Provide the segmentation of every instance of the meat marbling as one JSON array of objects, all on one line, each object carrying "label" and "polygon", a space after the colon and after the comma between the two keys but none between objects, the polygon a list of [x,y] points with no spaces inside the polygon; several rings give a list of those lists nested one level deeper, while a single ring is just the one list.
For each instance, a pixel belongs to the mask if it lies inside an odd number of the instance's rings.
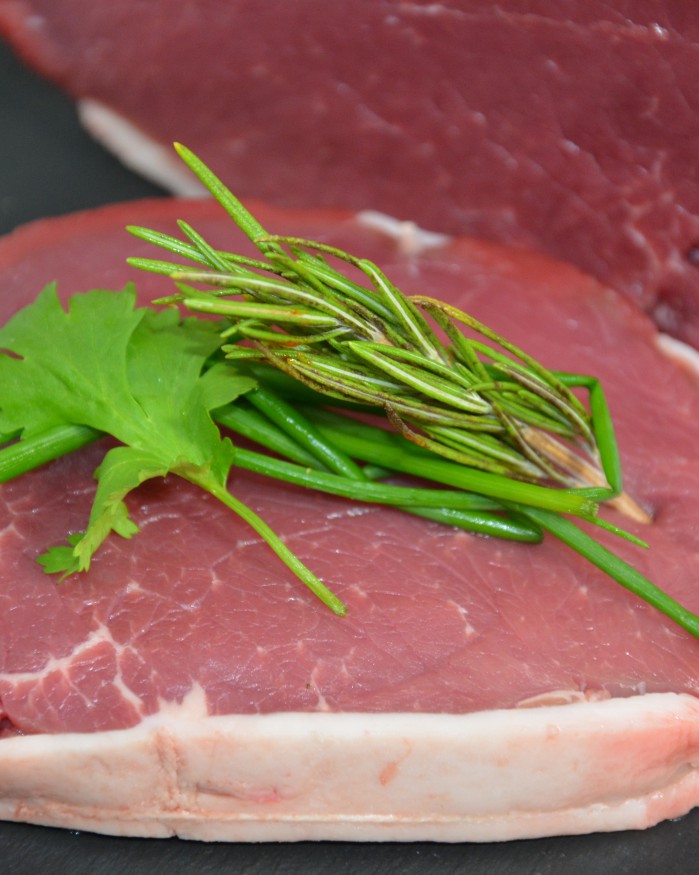
[{"label": "meat marbling", "polygon": [[[281,5],[242,0],[220,4],[199,0],[168,2],[96,4],[90,0],[0,0],[0,28],[24,57],[77,98],[87,127],[131,164],[177,190],[191,192],[191,182],[173,158],[169,143],[180,138],[217,168],[225,167],[238,192],[286,206],[372,208],[450,233],[471,234],[537,248],[576,264],[636,299],[664,329],[699,347],[699,193],[695,157],[699,148],[696,81],[699,74],[699,6],[691,3],[617,0],[505,0],[496,4],[479,0],[440,3],[354,0],[338,4],[307,0]],[[130,39],[136,15],[140,38]]]},{"label": "meat marbling", "polygon": [[[57,585],[35,565],[34,556],[86,522],[100,446],[94,446],[2,486],[0,500],[0,816],[13,819],[121,834],[239,840],[290,839],[490,840],[649,826],[699,803],[699,642],[553,541],[534,547],[491,541],[381,509],[271,484],[235,471],[230,488],[265,518],[350,607],[343,620],[321,607],[243,524],[194,487],[174,479],[146,484],[130,502],[141,532],[131,543],[112,537],[99,552],[89,573]],[[408,226],[399,241],[350,213],[283,211],[254,206],[269,230],[328,240],[378,261],[405,290],[431,293],[465,308],[557,368],[596,374],[603,378],[617,426],[628,489],[654,516],[646,531],[622,521],[652,543],[648,552],[617,541],[612,547],[691,609],[698,612],[699,533],[697,529],[699,393],[688,368],[659,352],[654,326],[634,305],[573,268],[537,255],[461,238],[420,248],[421,236]],[[99,285],[114,288],[136,278],[143,301],[163,291],[163,279],[133,274],[123,257],[151,251],[121,230],[129,222],[171,230],[181,216],[223,247],[243,247],[216,204],[160,201],[126,205],[27,226],[0,242],[0,321],[33,298],[46,281],[57,279],[62,296]]]}]

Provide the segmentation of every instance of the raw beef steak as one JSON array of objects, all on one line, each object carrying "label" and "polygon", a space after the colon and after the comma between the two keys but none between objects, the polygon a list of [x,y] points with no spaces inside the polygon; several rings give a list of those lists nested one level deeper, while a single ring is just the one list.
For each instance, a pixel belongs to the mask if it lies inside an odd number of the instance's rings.
[{"label": "raw beef steak", "polygon": [[96,3],[90,0],[0,0],[0,29],[29,62],[66,88],[79,102],[86,125],[129,163],[183,194],[192,190],[170,152],[172,139],[183,140],[234,182],[237,192],[287,206],[371,208],[450,233],[469,234],[540,249],[575,264],[634,297],[665,330],[699,346],[699,191],[695,157],[699,149],[697,101],[699,8],[696,4],[589,0],[419,3],[304,0],[286,4],[266,4],[245,0],[216,4],[205,0]]},{"label": "raw beef steak", "polygon": [[[101,447],[96,445],[0,487],[0,813],[6,818],[135,835],[179,835],[214,839],[313,838],[484,840],[643,826],[686,812],[699,798],[695,765],[699,751],[699,642],[551,539],[531,547],[490,540],[380,509],[276,485],[236,471],[229,488],[264,517],[350,607],[343,620],[323,608],[238,519],[182,480],[150,481],[129,503],[142,532],[130,543],[113,536],[100,550],[88,575],[74,576],[58,586],[34,562],[36,555],[86,523]],[[602,377],[617,425],[628,489],[655,518],[651,527],[628,525],[652,544],[647,552],[618,541],[611,546],[692,610],[698,611],[699,535],[696,524],[699,489],[699,392],[688,371],[659,352],[652,323],[629,302],[577,270],[540,256],[465,239],[440,242],[406,225],[396,239],[346,213],[281,211],[253,205],[266,228],[332,242],[379,262],[403,290],[432,294],[458,305],[534,352],[549,366]],[[216,204],[160,201],[129,204],[27,226],[0,243],[0,322],[33,298],[47,281],[57,280],[62,297],[93,287],[117,288],[135,278],[144,302],[170,288],[163,278],[137,275],[123,263],[127,255],[156,253],[121,230],[129,222],[173,231],[180,216],[221,247],[241,249],[245,243]]]}]

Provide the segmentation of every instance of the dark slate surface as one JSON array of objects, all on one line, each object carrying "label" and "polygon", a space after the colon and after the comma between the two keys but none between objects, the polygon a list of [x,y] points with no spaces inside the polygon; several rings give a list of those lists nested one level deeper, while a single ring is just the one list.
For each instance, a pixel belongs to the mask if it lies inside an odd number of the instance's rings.
[{"label": "dark slate surface", "polygon": [[[666,823],[644,833],[620,833],[484,845],[305,843],[283,845],[205,844],[166,840],[122,839],[20,824],[0,823],[0,868],[9,875],[89,875],[160,875],[175,875],[232,872],[250,875],[328,875],[400,875],[456,875],[463,872],[472,875],[593,875],[599,873],[654,875],[658,872],[695,872],[699,853],[699,810],[676,823]],[[0,233],[27,221],[116,201],[159,194],[158,190],[129,173],[81,132],[70,100],[23,69],[6,47],[0,44]]]},{"label": "dark slate surface", "polygon": [[5,233],[18,225],[33,219],[66,213],[114,202],[161,194],[160,190],[132,174],[90,139],[81,129],[71,102],[66,96],[25,70],[0,40],[0,233]]}]

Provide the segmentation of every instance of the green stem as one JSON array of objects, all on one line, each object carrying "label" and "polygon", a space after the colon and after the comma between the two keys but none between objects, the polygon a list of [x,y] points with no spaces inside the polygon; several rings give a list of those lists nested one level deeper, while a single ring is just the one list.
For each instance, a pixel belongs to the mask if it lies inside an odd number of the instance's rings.
[{"label": "green stem", "polygon": [[399,436],[327,411],[306,408],[305,413],[327,439],[354,458],[449,485],[470,492],[480,493],[499,500],[531,505],[556,512],[572,514],[591,519],[596,513],[596,504],[586,497],[572,492],[550,489],[471,469],[439,458],[427,451],[421,451]]},{"label": "green stem", "polygon": [[296,408],[289,404],[273,391],[259,384],[256,389],[248,393],[245,398],[291,438],[321,462],[324,467],[337,474],[352,480],[365,480],[364,476],[358,465],[346,454],[336,449],[332,443],[327,441],[309,420]]},{"label": "green stem", "polygon": [[239,467],[276,479],[335,495],[364,502],[394,506],[412,514],[479,533],[533,544],[541,540],[540,528],[526,521],[492,513],[503,510],[501,505],[481,496],[454,490],[440,490],[376,483],[365,480],[351,480],[344,476],[312,470],[240,448],[236,448],[235,464]]},{"label": "green stem", "polygon": [[[213,415],[216,422],[282,456],[300,465],[311,468],[316,468],[321,464],[316,456],[306,450],[257,411],[246,407],[240,398],[236,403],[216,410]],[[321,466],[324,471],[326,466]]]},{"label": "green stem", "polygon": [[522,517],[518,519],[514,514],[502,515],[490,512],[475,512],[446,508],[404,507],[400,509],[407,513],[444,525],[461,528],[466,531],[486,536],[528,544],[541,544],[543,534],[540,528]]},{"label": "green stem", "polygon": [[65,425],[56,427],[40,434],[20,440],[0,448],[0,483],[6,482],[31,470],[76,450],[102,437],[102,433],[89,427],[73,425]]},{"label": "green stem", "polygon": [[[311,466],[315,471],[287,464],[263,455],[238,449],[236,459],[240,467],[310,488],[358,500],[399,506],[404,512],[480,534],[529,543],[541,542],[541,529],[520,516],[517,520],[510,514],[493,513],[488,511],[503,511],[501,506],[487,498],[466,493],[440,490],[428,499],[428,490],[372,484],[370,475],[347,455],[326,440],[307,418],[272,391],[261,386],[245,397],[262,411],[288,436],[316,455],[317,462]],[[270,449],[264,439],[270,432],[267,424],[265,433],[248,431],[247,436]],[[339,476],[320,474],[326,467]],[[229,418],[229,425],[236,431],[236,423]],[[260,417],[260,425],[266,421]]]},{"label": "green stem", "polygon": [[[299,463],[300,467],[257,453],[236,448],[236,463],[239,467],[309,488],[358,500],[399,506],[404,512],[480,534],[528,543],[538,543],[541,539],[541,529],[523,518],[515,519],[512,514],[493,513],[488,511],[502,511],[502,506],[486,497],[441,490],[428,502],[425,490],[374,484],[368,481],[391,475],[394,471],[374,467],[362,468],[327,442],[305,417],[271,391],[265,390],[260,395],[258,390],[245,396],[250,401],[265,399],[256,405],[268,416],[244,409],[239,403],[216,412],[216,420],[259,444]],[[316,454],[315,458],[295,442],[294,438]],[[336,475],[322,474],[330,466]],[[273,426],[267,416],[273,417],[279,428]],[[417,507],[413,504],[432,506]]]},{"label": "green stem", "polygon": [[484,497],[463,491],[392,485],[365,480],[354,480],[342,475],[310,469],[236,446],[235,455],[235,464],[248,470],[298,485],[356,500],[392,505],[406,505],[430,508],[446,508],[466,510],[502,510],[502,505]]}]

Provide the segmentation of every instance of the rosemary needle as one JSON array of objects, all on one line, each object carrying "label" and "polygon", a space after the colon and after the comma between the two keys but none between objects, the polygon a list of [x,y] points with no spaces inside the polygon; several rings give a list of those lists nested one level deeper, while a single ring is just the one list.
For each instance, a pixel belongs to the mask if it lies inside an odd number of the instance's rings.
[{"label": "rosemary needle", "polygon": [[[177,145],[178,153],[258,248],[263,259],[244,261],[214,249],[192,227],[181,225],[189,240],[175,244],[169,236],[136,228],[136,234],[181,257],[194,246],[196,269],[182,265],[171,272],[178,283],[207,285],[210,291],[188,288],[169,297],[196,311],[222,315],[230,326],[225,333],[233,341],[224,348],[230,356],[240,357],[239,340],[249,340],[264,360],[334,400],[349,400],[383,408],[396,429],[410,440],[469,469],[502,478],[497,495],[510,487],[512,500],[584,516],[595,515],[595,506],[567,498],[573,490],[585,489],[584,499],[606,500],[621,491],[620,467],[601,388],[591,381],[574,384],[588,389],[593,402],[588,412],[565,380],[471,316],[433,298],[404,296],[376,265],[325,244],[299,238],[270,235],[210,169],[185,147]],[[363,287],[332,266],[328,256],[359,270],[368,283]],[[569,462],[582,457],[594,475],[592,482],[580,482],[581,467]],[[138,267],[164,273],[164,262],[131,261]],[[446,334],[447,343],[439,339],[428,317]],[[538,489],[520,488],[518,480],[539,484]],[[472,335],[464,335],[458,325],[465,325]],[[479,482],[495,485],[487,476]]]}]

